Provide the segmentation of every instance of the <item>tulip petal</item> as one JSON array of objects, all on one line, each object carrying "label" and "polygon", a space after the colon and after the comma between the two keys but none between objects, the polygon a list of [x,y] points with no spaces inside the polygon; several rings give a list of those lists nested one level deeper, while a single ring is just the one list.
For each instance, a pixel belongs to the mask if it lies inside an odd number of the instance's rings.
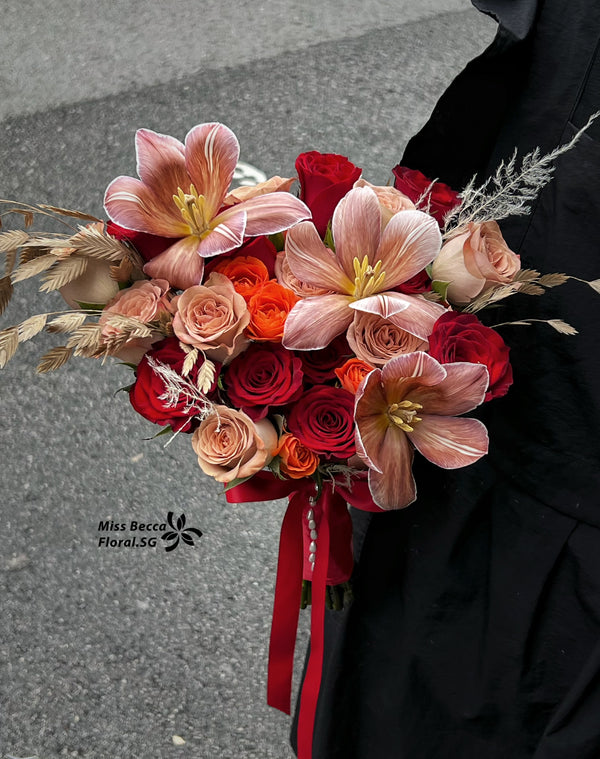
[{"label": "tulip petal", "polygon": [[337,205],[334,212],[332,222],[332,231],[336,250],[336,254],[341,266],[349,278],[353,281],[355,276],[353,262],[356,257],[360,263],[366,255],[370,263],[374,265],[377,259],[376,255],[381,237],[381,210],[376,194],[370,188],[360,187],[351,190]]},{"label": "tulip petal", "polygon": [[220,208],[230,186],[239,156],[239,143],[234,133],[225,125],[218,123],[205,123],[193,127],[188,133],[185,140],[185,163],[187,171],[199,194],[206,198],[206,211],[208,219],[214,217]]},{"label": "tulip petal", "polygon": [[188,192],[190,180],[185,168],[184,147],[180,141],[170,136],[157,133],[147,129],[138,129],[135,139],[137,162],[137,173],[143,182],[164,205],[173,205],[173,196],[181,188]]},{"label": "tulip petal", "polygon": [[305,298],[297,302],[287,317],[284,330],[283,342],[284,348],[299,350],[316,350],[324,348],[338,335],[346,330],[352,319],[352,312],[348,307],[349,300],[347,296],[335,294]]},{"label": "tulip petal", "polygon": [[414,429],[410,436],[411,441],[423,456],[436,465],[445,469],[461,468],[475,462],[488,452],[488,437],[486,428],[479,420],[424,414],[418,423],[414,424]]},{"label": "tulip petal", "polygon": [[386,387],[404,379],[413,378],[418,378],[418,385],[433,386],[437,385],[447,377],[446,368],[427,353],[420,351],[397,356],[390,360],[382,369],[382,379]]},{"label": "tulip petal", "polygon": [[199,239],[194,236],[188,236],[178,241],[143,266],[144,272],[148,277],[166,279],[175,289],[185,289],[194,285],[198,285],[202,280],[204,268],[204,260],[198,254]]},{"label": "tulip petal", "polygon": [[435,323],[447,310],[441,305],[417,296],[408,295],[392,292],[384,293],[355,301],[351,307],[356,310],[362,311],[380,316],[388,320],[398,327],[416,336],[422,340],[427,340],[431,334]]},{"label": "tulip petal", "polygon": [[385,510],[392,510],[405,508],[416,500],[416,486],[412,470],[414,451],[405,434],[403,432],[400,437],[395,435],[384,446],[385,453],[383,457],[384,467],[382,474],[374,469],[369,470],[368,479],[370,492],[376,505]]},{"label": "tulip petal", "polygon": [[169,205],[164,205],[163,199],[156,195],[140,180],[125,176],[119,176],[109,184],[105,194],[104,203],[105,210],[112,221],[127,229],[138,232],[144,232],[165,237],[184,237],[190,234],[190,227],[184,223],[180,213],[171,197]]},{"label": "tulip petal", "polygon": [[231,210],[216,217],[211,223],[211,231],[199,242],[198,254],[204,258],[221,254],[242,246],[246,228],[246,215],[240,206],[234,206]]},{"label": "tulip petal", "polygon": [[311,218],[311,213],[307,206],[300,200],[288,192],[272,192],[246,200],[236,206],[239,209],[243,209],[247,215],[247,223],[246,236],[256,236],[274,234],[286,230],[299,222]]},{"label": "tulip petal", "polygon": [[489,374],[485,365],[463,362],[443,364],[447,377],[434,387],[418,389],[411,394],[411,400],[422,404],[426,414],[453,416],[459,415],[473,410],[483,402],[489,382]]},{"label": "tulip petal", "polygon": [[432,279],[450,283],[447,292],[447,297],[450,302],[459,304],[468,302],[477,296],[483,288],[485,281],[481,276],[475,276],[467,270],[464,252],[464,247],[469,236],[468,232],[452,238],[445,243],[432,266]]},{"label": "tulip petal", "polygon": [[301,222],[287,232],[286,241],[286,253],[288,264],[293,274],[300,280],[314,287],[319,287],[349,294],[352,292],[353,284],[343,272],[334,253],[321,240],[315,226],[312,222]]},{"label": "tulip petal", "polygon": [[377,257],[382,261],[382,267],[386,275],[384,284],[386,289],[391,289],[405,282],[420,272],[435,259],[440,250],[442,238],[438,225],[434,218],[423,212],[407,210],[395,214],[384,229]]}]

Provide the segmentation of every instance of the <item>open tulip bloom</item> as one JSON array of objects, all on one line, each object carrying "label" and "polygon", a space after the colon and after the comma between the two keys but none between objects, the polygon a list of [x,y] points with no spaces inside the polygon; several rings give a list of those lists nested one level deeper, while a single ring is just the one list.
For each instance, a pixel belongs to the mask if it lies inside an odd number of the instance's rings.
[{"label": "open tulip bloom", "polygon": [[185,145],[172,137],[141,128],[136,134],[137,171],[140,179],[124,176],[117,177],[108,187],[105,196],[105,207],[110,219],[126,229],[175,239],[172,245],[145,266],[145,272],[149,277],[167,279],[174,288],[182,289],[201,283],[205,258],[225,253],[241,246],[245,237],[273,234],[287,229],[297,222],[310,217],[310,212],[303,202],[287,192],[273,192],[257,195],[241,202],[235,202],[235,196],[228,198],[228,192],[239,156],[239,144],[233,132],[221,123],[207,123],[193,127],[185,138]]}]

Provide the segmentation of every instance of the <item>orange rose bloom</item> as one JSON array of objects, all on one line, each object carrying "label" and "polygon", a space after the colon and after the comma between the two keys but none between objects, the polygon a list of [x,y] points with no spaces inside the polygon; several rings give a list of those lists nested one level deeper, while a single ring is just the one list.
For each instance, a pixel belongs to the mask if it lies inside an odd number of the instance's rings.
[{"label": "orange rose bloom", "polygon": [[343,366],[335,369],[335,373],[344,389],[351,393],[355,394],[363,378],[375,368],[363,360],[356,358],[351,358],[344,363]]},{"label": "orange rose bloom", "polygon": [[250,322],[246,330],[246,335],[254,340],[260,340],[280,342],[283,336],[285,322],[290,311],[299,299],[292,291],[282,286],[275,280],[270,280],[259,288],[250,299],[248,303],[250,314]]},{"label": "orange rose bloom", "polygon": [[279,448],[276,453],[280,456],[280,469],[282,473],[293,479],[298,479],[309,476],[315,472],[319,463],[319,456],[301,443],[300,440],[290,433],[285,433],[279,441]]},{"label": "orange rose bloom", "polygon": [[233,258],[229,257],[225,258],[216,265],[213,270],[223,274],[230,279],[236,291],[247,300],[255,293],[258,288],[269,281],[269,273],[267,268],[261,260],[253,256],[238,256]]}]

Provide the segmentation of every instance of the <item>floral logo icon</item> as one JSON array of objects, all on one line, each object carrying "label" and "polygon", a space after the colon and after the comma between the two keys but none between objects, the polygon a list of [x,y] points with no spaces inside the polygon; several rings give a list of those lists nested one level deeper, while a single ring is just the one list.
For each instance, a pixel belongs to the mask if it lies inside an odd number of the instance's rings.
[{"label": "floral logo icon", "polygon": [[195,545],[194,540],[191,534],[201,537],[203,533],[199,529],[191,527],[185,528],[186,518],[183,512],[174,523],[174,516],[173,512],[168,512],[167,517],[167,521],[172,530],[167,532],[160,537],[164,541],[175,541],[164,548],[166,552],[173,551],[179,545],[180,539],[186,544],[191,546]]}]

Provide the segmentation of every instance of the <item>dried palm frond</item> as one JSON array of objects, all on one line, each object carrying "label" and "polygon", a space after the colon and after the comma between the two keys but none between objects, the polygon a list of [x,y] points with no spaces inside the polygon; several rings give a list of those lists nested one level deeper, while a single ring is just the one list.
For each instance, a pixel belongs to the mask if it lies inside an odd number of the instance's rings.
[{"label": "dried palm frond", "polygon": [[24,342],[32,338],[45,328],[48,316],[47,314],[39,314],[30,317],[21,323],[18,327],[19,342]]},{"label": "dried palm frond", "polygon": [[58,346],[47,352],[40,360],[36,369],[37,373],[45,373],[56,370],[65,364],[70,359],[73,354],[73,349],[66,346]]},{"label": "dried palm frond", "polygon": [[82,275],[86,270],[88,266],[88,258],[74,255],[59,262],[43,276],[44,283],[40,286],[40,292],[49,292],[60,288]]}]

